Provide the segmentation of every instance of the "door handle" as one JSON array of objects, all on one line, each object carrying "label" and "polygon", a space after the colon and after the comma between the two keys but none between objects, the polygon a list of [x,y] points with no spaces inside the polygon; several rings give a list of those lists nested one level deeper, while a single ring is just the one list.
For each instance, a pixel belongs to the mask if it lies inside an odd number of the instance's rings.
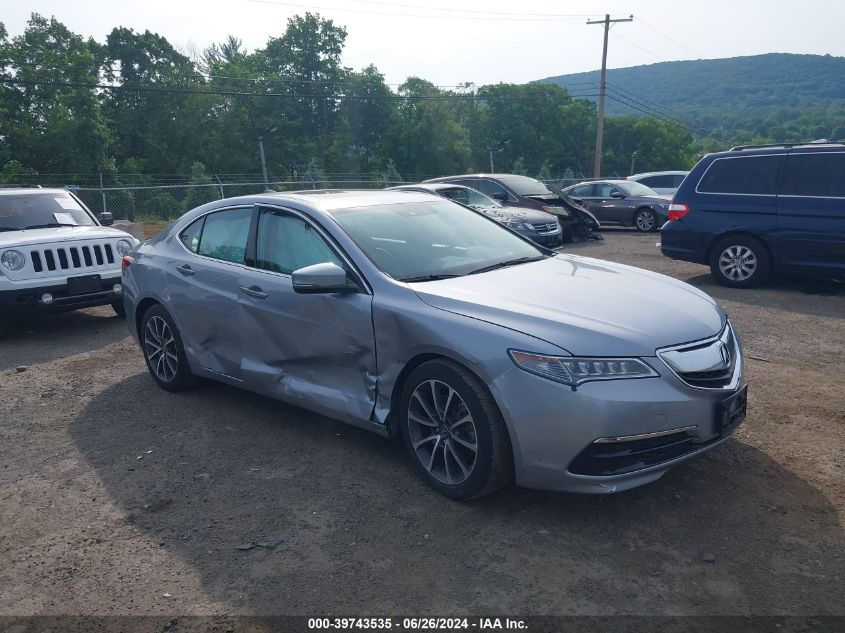
[{"label": "door handle", "polygon": [[268,293],[264,292],[260,287],[256,286],[252,286],[248,288],[246,287],[240,287],[241,291],[248,296],[259,299],[264,299],[268,297]]},{"label": "door handle", "polygon": [[191,276],[195,273],[189,265],[185,264],[181,265],[175,267],[180,273],[187,276]]}]

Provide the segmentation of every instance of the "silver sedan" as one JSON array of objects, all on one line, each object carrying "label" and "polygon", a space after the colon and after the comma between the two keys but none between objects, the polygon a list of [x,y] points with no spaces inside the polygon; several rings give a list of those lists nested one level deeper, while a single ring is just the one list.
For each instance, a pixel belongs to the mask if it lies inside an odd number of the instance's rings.
[{"label": "silver sedan", "polygon": [[413,192],[350,191],[303,194],[267,194],[222,200],[195,209],[124,258],[125,307],[130,330],[143,351],[152,379],[169,392],[187,389],[198,376],[234,385],[388,436],[400,436],[417,471],[435,489],[458,500],[483,496],[511,482],[534,488],[600,493],[621,491],[657,479],[670,467],[725,442],[745,417],[746,401],[741,345],[723,310],[707,295],[689,285],[644,270],[579,256],[557,254],[534,244],[483,215],[449,201]]}]

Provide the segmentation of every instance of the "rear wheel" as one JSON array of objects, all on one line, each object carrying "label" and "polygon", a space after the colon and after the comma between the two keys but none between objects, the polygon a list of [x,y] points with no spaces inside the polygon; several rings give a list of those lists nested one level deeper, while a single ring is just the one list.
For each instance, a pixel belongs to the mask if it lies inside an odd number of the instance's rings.
[{"label": "rear wheel", "polygon": [[457,363],[443,359],[423,363],[412,372],[405,385],[400,399],[399,424],[403,443],[418,473],[438,492],[454,499],[465,500],[485,496],[508,484],[513,478],[512,452],[506,429],[500,413],[491,396],[477,378]]},{"label": "rear wheel", "polygon": [[766,281],[771,271],[771,261],[767,250],[763,243],[755,238],[743,235],[725,237],[715,245],[711,254],[710,263],[711,272],[718,282],[726,286],[740,288],[745,288],[759,285]]},{"label": "rear wheel", "polygon": [[650,209],[640,209],[635,213],[633,225],[640,232],[651,232],[657,229],[658,222],[657,217],[654,211]]},{"label": "rear wheel", "polygon": [[160,305],[154,305],[147,310],[142,320],[140,332],[141,343],[148,369],[155,382],[164,390],[175,392],[184,390],[192,386],[195,380],[189,368],[181,338],[175,325],[167,311]]}]

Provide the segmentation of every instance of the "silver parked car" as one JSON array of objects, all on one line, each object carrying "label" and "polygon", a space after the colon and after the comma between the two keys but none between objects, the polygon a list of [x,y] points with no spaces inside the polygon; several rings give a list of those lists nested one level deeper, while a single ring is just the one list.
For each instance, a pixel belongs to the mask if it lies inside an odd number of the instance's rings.
[{"label": "silver parked car", "polygon": [[727,441],[746,414],[746,393],[740,342],[723,310],[706,294],[674,279],[639,269],[579,256],[555,254],[518,236],[487,217],[445,199],[410,192],[354,191],[306,194],[264,194],[217,201],[195,209],[124,258],[125,306],[130,329],[142,349],[152,378],[164,389],[179,392],[200,376],[248,389],[388,436],[400,436],[418,472],[439,492],[462,500],[489,493],[512,481],[533,488],[600,493],[620,491],[658,479],[669,467]]},{"label": "silver parked car", "polygon": [[635,181],[647,186],[658,194],[663,195],[673,196],[689,172],[687,171],[662,171],[658,172],[651,172],[632,175],[627,177],[628,180]]}]

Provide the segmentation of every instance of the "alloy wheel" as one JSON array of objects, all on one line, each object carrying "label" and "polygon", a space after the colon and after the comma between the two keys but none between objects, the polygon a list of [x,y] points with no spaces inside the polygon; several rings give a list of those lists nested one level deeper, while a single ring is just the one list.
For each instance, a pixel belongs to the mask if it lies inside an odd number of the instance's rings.
[{"label": "alloy wheel", "polygon": [[147,320],[144,335],[144,351],[150,367],[157,378],[163,382],[170,382],[175,378],[178,368],[178,352],[175,338],[167,322],[159,316],[153,316]]},{"label": "alloy wheel", "polygon": [[753,276],[757,268],[757,258],[754,252],[746,246],[742,245],[732,245],[723,250],[719,258],[718,264],[720,272],[728,279],[734,281],[745,281]]},{"label": "alloy wheel", "polygon": [[450,485],[458,485],[466,481],[472,473],[478,457],[478,437],[474,420],[465,402],[455,389],[444,382],[436,380],[426,380],[418,385],[411,396],[408,407],[408,428],[412,447],[417,458],[430,475],[441,482]]},{"label": "alloy wheel", "polygon": [[649,232],[654,229],[656,222],[654,214],[652,212],[644,211],[637,214],[636,219],[636,225],[639,230],[645,232]]}]

